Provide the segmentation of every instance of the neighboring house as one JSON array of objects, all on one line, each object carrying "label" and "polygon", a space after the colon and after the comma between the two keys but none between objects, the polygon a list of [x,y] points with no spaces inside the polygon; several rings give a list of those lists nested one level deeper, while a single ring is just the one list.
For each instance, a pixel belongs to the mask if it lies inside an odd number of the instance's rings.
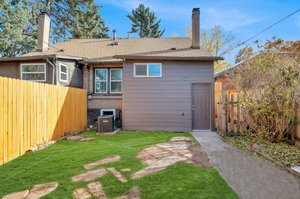
[{"label": "neighboring house", "polygon": [[[117,39],[115,32],[112,39],[75,39],[57,44],[52,47],[41,46],[48,43],[48,36],[41,30],[49,30],[49,27],[41,28],[39,47],[40,51],[30,53],[18,58],[1,59],[0,63],[5,70],[9,69],[6,63],[15,64],[15,71],[22,75],[18,77],[34,80],[44,77],[43,81],[50,82],[61,85],[70,86],[79,86],[82,82],[82,88],[88,89],[88,103],[89,121],[91,125],[99,115],[114,114],[116,119],[121,118],[123,130],[148,130],[171,131],[186,131],[208,129],[214,129],[213,103],[214,99],[214,62],[223,58],[211,56],[208,52],[200,48],[200,9],[193,9],[192,39],[184,38],[139,38]],[[46,64],[47,76],[37,75],[42,67],[30,66],[31,70],[38,69],[33,74],[26,75],[22,69],[22,64],[34,61]],[[69,84],[63,84],[60,78],[66,79]],[[73,79],[77,79],[77,85],[71,83]],[[0,75],[5,75],[0,65]],[[67,74],[65,69],[62,64],[67,66]],[[40,19],[48,20],[47,16]],[[46,25],[51,23],[40,23]]]}]

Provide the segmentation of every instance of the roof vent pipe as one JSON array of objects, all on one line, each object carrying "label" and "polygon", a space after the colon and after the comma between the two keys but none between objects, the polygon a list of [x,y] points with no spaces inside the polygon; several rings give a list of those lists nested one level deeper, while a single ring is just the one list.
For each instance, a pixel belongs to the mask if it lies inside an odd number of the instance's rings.
[{"label": "roof vent pipe", "polygon": [[192,48],[197,49],[201,48],[200,47],[200,8],[193,8],[192,15]]},{"label": "roof vent pipe", "polygon": [[113,29],[113,36],[112,38],[115,42],[117,35],[117,34],[115,29]]}]

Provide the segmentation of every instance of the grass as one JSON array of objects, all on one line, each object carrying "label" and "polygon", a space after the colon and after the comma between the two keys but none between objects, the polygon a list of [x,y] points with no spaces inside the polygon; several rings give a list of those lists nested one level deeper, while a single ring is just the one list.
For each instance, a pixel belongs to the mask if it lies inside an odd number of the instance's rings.
[{"label": "grass", "polygon": [[95,136],[95,132],[89,132],[82,135],[97,138],[93,141],[87,142],[80,142],[63,140],[43,150],[34,152],[28,153],[0,167],[0,198],[7,194],[32,188],[36,184],[46,183],[55,181],[59,182],[59,187],[53,192],[43,198],[72,198],[72,192],[77,188],[86,187],[87,182],[71,183],[71,177],[79,174],[85,172],[83,165],[113,155],[121,155],[120,161],[103,165],[106,168],[112,166],[119,170],[123,168],[131,168],[131,172],[122,174],[128,179],[128,183],[121,183],[110,173],[106,174],[103,178],[99,179],[103,186],[106,194],[110,199],[120,195],[126,194],[133,186],[137,185],[140,189],[142,198],[186,198],[191,199],[195,198],[226,199],[238,198],[236,194],[227,184],[215,169],[198,167],[185,163],[179,163],[174,165],[163,171],[135,180],[130,179],[131,174],[147,166],[136,157],[137,153],[145,147],[155,144],[168,141],[171,137],[178,136],[192,136],[188,133],[171,133],[149,132],[122,132],[113,136]]},{"label": "grass", "polygon": [[271,143],[260,138],[252,135],[247,134],[243,134],[239,136],[234,137],[224,136],[224,140],[242,150],[247,152],[254,153],[251,149],[252,144],[256,143],[263,148],[262,153],[266,156],[281,164],[289,167],[294,166],[300,165],[300,151],[299,147],[285,143]]}]

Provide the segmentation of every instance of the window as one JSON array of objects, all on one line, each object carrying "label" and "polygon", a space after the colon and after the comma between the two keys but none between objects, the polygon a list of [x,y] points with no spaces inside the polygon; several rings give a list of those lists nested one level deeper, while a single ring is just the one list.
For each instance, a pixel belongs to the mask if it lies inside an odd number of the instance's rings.
[{"label": "window", "polygon": [[36,81],[45,82],[46,80],[46,64],[44,63],[34,63],[32,64],[21,64],[21,79],[24,80]]},{"label": "window", "polygon": [[122,69],[111,69],[110,72],[110,93],[121,93],[122,91]]},{"label": "window", "polygon": [[68,66],[63,64],[59,64],[59,68],[60,72],[59,70],[60,76],[59,74],[60,81],[67,82],[68,82]]},{"label": "window", "polygon": [[161,66],[161,64],[156,63],[152,63],[150,64],[134,64],[134,77],[162,77]]},{"label": "window", "polygon": [[108,74],[108,69],[96,69],[95,72],[95,93],[107,93],[108,88],[107,90],[108,84],[107,86]]}]

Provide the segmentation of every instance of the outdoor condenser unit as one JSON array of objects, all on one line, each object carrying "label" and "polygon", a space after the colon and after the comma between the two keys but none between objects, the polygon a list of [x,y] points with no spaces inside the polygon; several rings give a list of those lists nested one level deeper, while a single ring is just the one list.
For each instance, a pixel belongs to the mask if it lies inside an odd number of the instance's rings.
[{"label": "outdoor condenser unit", "polygon": [[104,115],[106,116],[102,116],[98,117],[98,133],[114,132],[112,131],[116,130],[114,128],[115,125],[114,124],[114,115]]}]

